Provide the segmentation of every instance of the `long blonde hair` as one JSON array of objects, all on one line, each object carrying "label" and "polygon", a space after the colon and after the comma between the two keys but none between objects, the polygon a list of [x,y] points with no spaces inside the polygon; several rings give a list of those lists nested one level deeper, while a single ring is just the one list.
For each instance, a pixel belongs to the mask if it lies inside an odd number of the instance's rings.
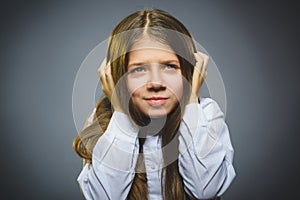
[{"label": "long blonde hair", "polygon": [[[182,116],[183,110],[190,96],[190,86],[195,62],[194,55],[196,48],[191,35],[184,25],[175,18],[166,12],[156,9],[149,9],[136,12],[128,16],[119,23],[112,32],[108,43],[107,56],[107,61],[111,61],[111,72],[115,83],[119,86],[115,88],[118,99],[122,108],[133,120],[138,125],[143,126],[149,124],[149,118],[139,112],[131,102],[125,80],[121,77],[127,72],[128,54],[132,45],[146,34],[160,42],[171,47],[177,55],[179,60],[183,77],[185,79],[183,89],[183,96],[178,104],[167,117],[165,125],[160,132],[162,137],[162,147],[167,146],[173,139],[176,143],[172,145],[171,152],[167,152],[163,149],[163,158],[165,162],[168,159],[166,155],[171,153],[178,157],[178,131]],[[77,154],[83,158],[86,162],[92,162],[92,151],[97,141],[105,131],[108,125],[112,115],[112,107],[110,102],[106,96],[99,100],[96,106],[95,118],[92,124],[85,128],[78,134],[73,143],[73,147]],[[165,200],[178,199],[186,199],[186,195],[183,188],[183,182],[178,169],[178,160],[176,160],[162,169],[165,174],[163,189],[163,195]],[[147,176],[144,170],[145,166],[143,158],[143,148],[144,138],[139,138],[141,156],[139,156],[134,179],[129,193],[126,199],[134,200],[147,199],[148,195]],[[170,34],[170,29],[180,34]],[[127,33],[126,35],[126,31],[135,30]],[[179,36],[181,34],[185,35],[186,37]]]}]

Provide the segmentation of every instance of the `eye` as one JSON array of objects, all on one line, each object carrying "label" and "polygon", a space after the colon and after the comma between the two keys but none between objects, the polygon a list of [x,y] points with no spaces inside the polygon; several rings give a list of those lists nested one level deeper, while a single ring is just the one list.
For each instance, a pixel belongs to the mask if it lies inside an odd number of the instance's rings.
[{"label": "eye", "polygon": [[175,69],[175,70],[180,68],[176,65],[172,64],[166,64],[162,67],[167,70],[171,70]]},{"label": "eye", "polygon": [[140,67],[136,67],[130,70],[129,73],[140,73],[145,71],[145,67],[141,66]]}]

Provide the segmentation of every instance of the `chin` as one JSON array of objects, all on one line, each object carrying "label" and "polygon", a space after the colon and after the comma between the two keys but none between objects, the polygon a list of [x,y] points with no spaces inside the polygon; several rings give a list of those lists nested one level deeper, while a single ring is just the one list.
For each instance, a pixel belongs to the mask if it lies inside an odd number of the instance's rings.
[{"label": "chin", "polygon": [[168,112],[164,109],[149,109],[145,114],[151,118],[162,118],[167,116]]}]

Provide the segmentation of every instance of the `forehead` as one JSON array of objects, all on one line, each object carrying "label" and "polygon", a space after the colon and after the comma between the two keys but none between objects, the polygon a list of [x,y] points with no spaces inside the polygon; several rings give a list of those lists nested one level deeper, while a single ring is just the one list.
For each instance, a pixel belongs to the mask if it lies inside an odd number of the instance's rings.
[{"label": "forehead", "polygon": [[144,36],[134,43],[131,48],[131,51],[134,51],[142,49],[154,49],[167,51],[171,53],[174,53],[173,49],[168,45],[161,42],[155,39],[153,39],[148,36]]},{"label": "forehead", "polygon": [[139,64],[146,63],[164,63],[172,61],[173,62],[179,62],[178,58],[174,52],[172,52],[164,50],[151,48],[146,48],[148,49],[140,49],[132,51],[129,54],[129,60],[128,64],[130,65],[134,63],[141,63]]},{"label": "forehead", "polygon": [[171,48],[171,47],[156,40],[154,40],[148,37],[139,40],[133,45],[129,54],[129,63],[134,61],[135,63],[136,61],[143,62],[158,62],[166,60],[176,60],[178,61],[177,55],[175,53]]}]

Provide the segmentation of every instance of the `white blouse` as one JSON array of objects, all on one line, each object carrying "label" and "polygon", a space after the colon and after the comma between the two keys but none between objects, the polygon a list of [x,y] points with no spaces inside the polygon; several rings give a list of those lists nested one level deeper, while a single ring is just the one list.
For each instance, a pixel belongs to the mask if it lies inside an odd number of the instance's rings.
[{"label": "white blouse", "polygon": [[[183,179],[185,192],[196,199],[206,199],[222,195],[230,185],[235,176],[235,171],[232,164],[234,151],[230,139],[228,128],[224,120],[224,115],[216,102],[209,98],[200,98],[200,104],[193,103],[186,106],[182,121],[179,130],[179,154],[178,158],[179,172]],[[86,199],[90,199],[105,200],[109,199],[113,200],[126,199],[131,187],[132,181],[135,174],[135,168],[139,151],[138,132],[138,128],[129,118],[126,114],[118,112],[114,112],[110,122],[106,131],[99,139],[93,150],[92,159],[92,164],[86,164],[83,169],[78,178],[81,189]],[[161,136],[151,136],[146,138],[143,148],[147,175],[147,181],[150,200],[158,200],[163,198],[162,184],[164,184],[162,171],[163,163],[167,163],[162,159]],[[89,120],[93,118],[95,114],[94,110]],[[177,158],[170,158],[171,161]]]}]

